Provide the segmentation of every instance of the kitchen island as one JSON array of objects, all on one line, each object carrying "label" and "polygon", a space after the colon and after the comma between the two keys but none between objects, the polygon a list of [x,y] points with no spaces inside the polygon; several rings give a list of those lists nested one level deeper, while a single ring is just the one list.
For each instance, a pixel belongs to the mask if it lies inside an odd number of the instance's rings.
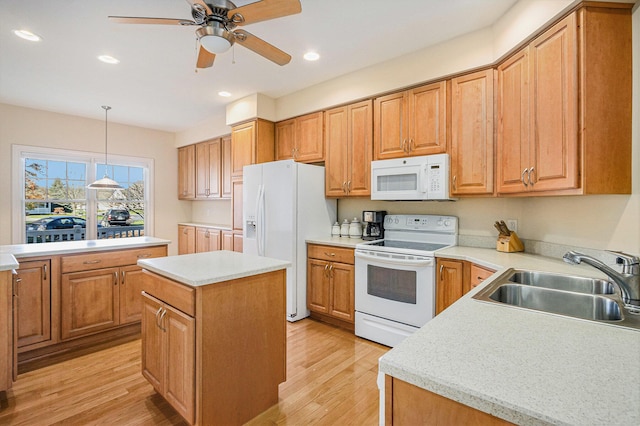
[{"label": "kitchen island", "polygon": [[278,402],[278,385],[286,380],[286,268],[291,266],[290,262],[227,251],[216,251],[137,261],[144,268],[142,332],[142,374],[189,424],[242,424]]},{"label": "kitchen island", "polygon": [[[492,282],[507,267],[543,270],[580,275],[602,277],[598,271],[565,264],[560,260],[519,253],[507,254],[485,249],[455,247],[438,252],[437,256],[471,261],[498,269],[498,271],[380,359],[380,373],[386,375],[385,395],[387,399],[384,415],[398,424],[406,394],[433,396],[445,405],[462,404],[448,412],[447,422],[455,422],[458,409],[472,408],[494,416],[497,424],[501,419],[518,424],[569,424],[574,425],[597,424],[627,425],[640,423],[640,331],[599,323],[492,304],[473,299],[473,295]],[[413,409],[409,403],[404,411]]]}]

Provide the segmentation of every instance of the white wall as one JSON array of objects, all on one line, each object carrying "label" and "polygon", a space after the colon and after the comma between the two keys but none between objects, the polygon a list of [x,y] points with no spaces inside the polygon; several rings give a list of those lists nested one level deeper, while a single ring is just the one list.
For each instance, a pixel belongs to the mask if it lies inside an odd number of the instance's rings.
[{"label": "white wall", "polygon": [[[0,244],[11,244],[11,186],[9,182],[21,171],[11,169],[11,146],[14,144],[104,153],[104,121],[84,118],[4,104],[0,104],[0,183],[0,222]],[[176,221],[185,220],[191,218],[191,203],[177,201],[177,151],[175,147],[175,134],[166,132],[118,124],[109,120],[109,153],[113,154],[152,158],[154,162],[155,176],[155,192],[154,196],[155,222],[154,236],[177,241]],[[177,254],[177,243],[170,246],[170,253]]]}]

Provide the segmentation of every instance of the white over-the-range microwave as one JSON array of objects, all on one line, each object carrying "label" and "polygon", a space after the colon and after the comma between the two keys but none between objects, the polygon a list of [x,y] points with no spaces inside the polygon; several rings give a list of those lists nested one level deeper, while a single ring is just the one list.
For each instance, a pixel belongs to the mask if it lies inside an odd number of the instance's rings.
[{"label": "white over-the-range microwave", "polygon": [[371,166],[371,200],[451,200],[449,189],[450,160],[448,153],[431,155],[372,161]]}]

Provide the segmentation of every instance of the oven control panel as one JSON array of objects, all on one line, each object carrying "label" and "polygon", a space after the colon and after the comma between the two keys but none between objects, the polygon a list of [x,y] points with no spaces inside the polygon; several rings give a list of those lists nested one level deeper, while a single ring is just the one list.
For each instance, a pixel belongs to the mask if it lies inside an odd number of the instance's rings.
[{"label": "oven control panel", "polygon": [[387,230],[413,230],[434,232],[457,233],[458,225],[458,218],[454,216],[428,215],[386,215],[384,221],[384,228]]}]

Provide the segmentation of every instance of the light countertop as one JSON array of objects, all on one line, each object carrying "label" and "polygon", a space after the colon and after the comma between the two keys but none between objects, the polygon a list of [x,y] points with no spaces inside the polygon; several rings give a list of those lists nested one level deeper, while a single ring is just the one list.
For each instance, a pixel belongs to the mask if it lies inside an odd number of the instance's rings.
[{"label": "light countertop", "polygon": [[26,244],[8,245],[0,246],[0,253],[11,254],[17,258],[54,255],[77,253],[105,250],[123,249],[136,248],[169,244],[172,241],[153,237],[133,237],[129,238],[124,238],[70,241],[33,244]]},{"label": "light countertop", "polygon": [[19,265],[16,259],[12,254],[4,253],[0,253],[0,271],[5,271],[10,270],[17,269]]},{"label": "light countertop", "polygon": [[196,227],[200,227],[213,228],[223,230],[232,230],[232,227],[228,225],[223,225],[207,223],[185,222],[180,222],[178,225],[192,226]]},{"label": "light countertop", "polygon": [[201,286],[284,269],[291,266],[291,262],[223,250],[217,251],[139,260],[138,265],[150,271],[184,284],[191,286]]},{"label": "light countertop", "polygon": [[314,237],[306,239],[306,242],[312,244],[318,244],[335,246],[339,247],[354,248],[358,244],[365,242],[365,240],[359,238],[339,237],[333,237],[328,235],[326,236]]},{"label": "light countertop", "polygon": [[565,264],[561,260],[520,253],[501,253],[491,249],[455,247],[437,252],[437,256],[471,261],[498,271],[380,359],[379,366],[381,372],[467,405],[518,424],[625,425],[640,424],[640,332],[609,325],[481,302],[471,297],[495,278],[507,267],[542,270],[589,276],[602,276],[596,269]]}]

